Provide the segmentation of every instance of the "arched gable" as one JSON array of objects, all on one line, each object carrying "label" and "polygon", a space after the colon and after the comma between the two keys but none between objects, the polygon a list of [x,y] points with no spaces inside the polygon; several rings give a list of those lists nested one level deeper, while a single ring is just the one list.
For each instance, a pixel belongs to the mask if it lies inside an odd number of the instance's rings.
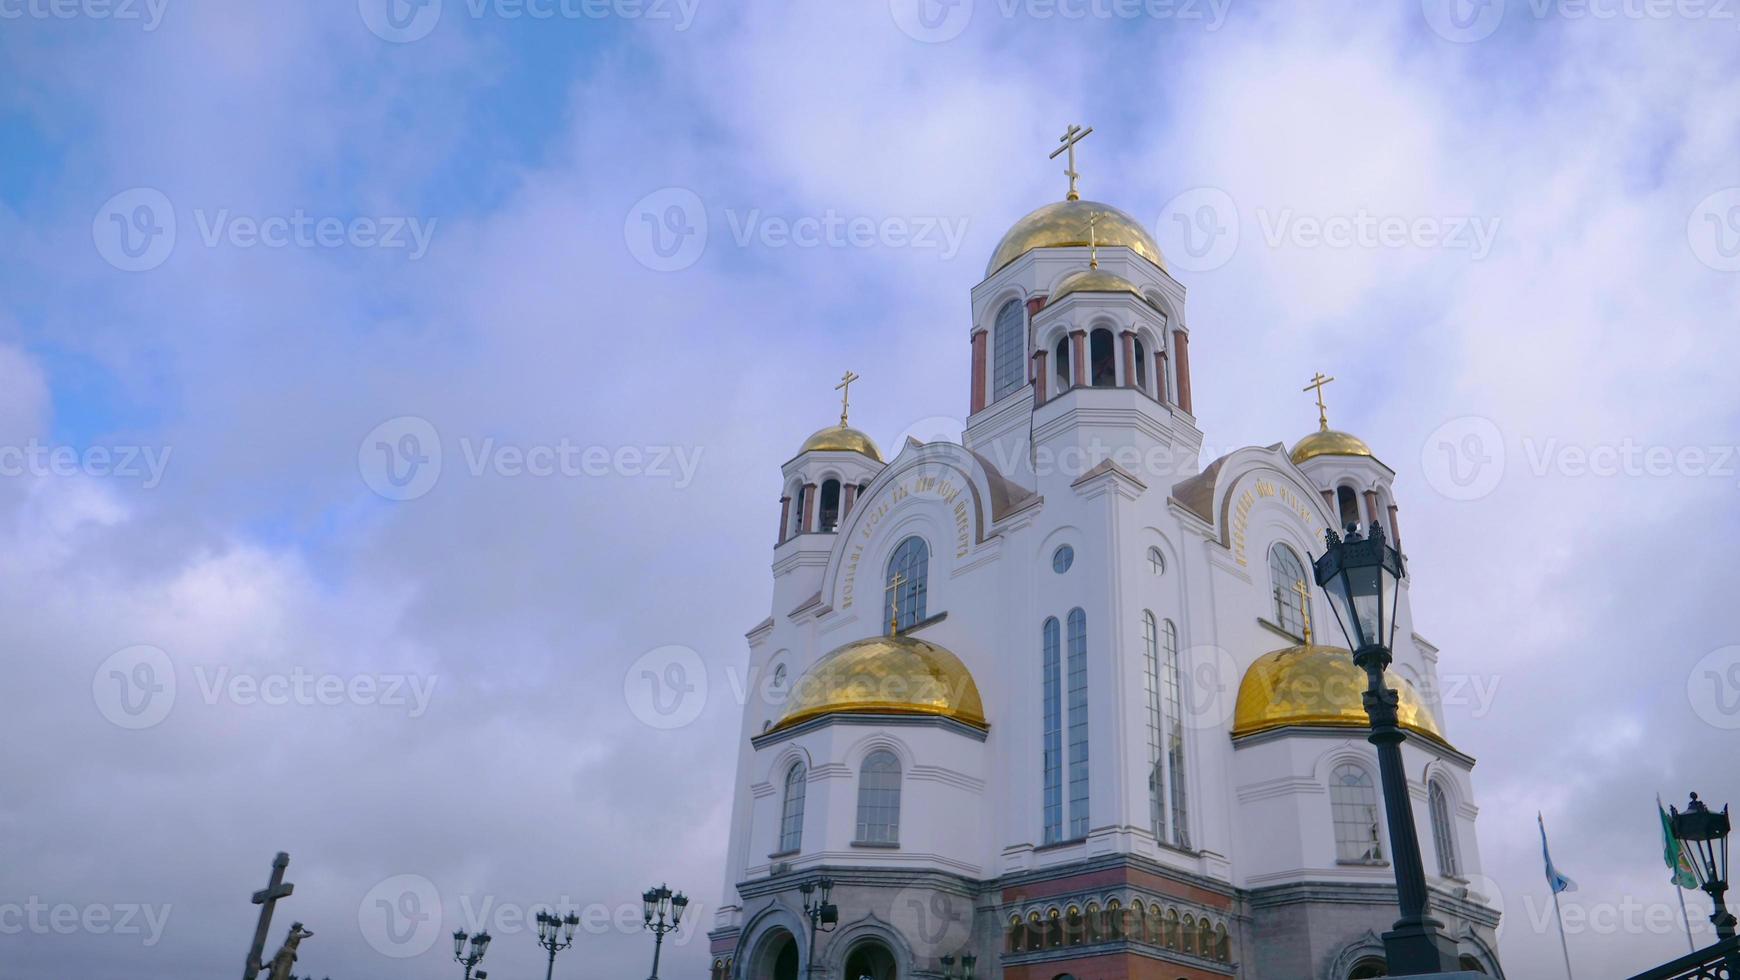
[{"label": "arched gable", "polygon": [[1217,459],[1199,474],[1172,487],[1172,500],[1214,527],[1216,538],[1244,568],[1267,559],[1252,543],[1250,532],[1253,522],[1265,515],[1280,518],[1272,522],[1301,550],[1301,557],[1320,549],[1323,530],[1337,525],[1319,491],[1289,459],[1281,444],[1265,447],[1247,447]]}]

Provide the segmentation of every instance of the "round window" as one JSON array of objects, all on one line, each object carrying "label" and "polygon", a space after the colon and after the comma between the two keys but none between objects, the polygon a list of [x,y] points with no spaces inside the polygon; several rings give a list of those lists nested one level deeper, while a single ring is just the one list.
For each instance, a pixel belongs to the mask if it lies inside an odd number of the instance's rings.
[{"label": "round window", "polygon": [[1055,573],[1062,574],[1068,571],[1073,564],[1074,554],[1073,548],[1066,544],[1059,547],[1053,554],[1052,565]]}]

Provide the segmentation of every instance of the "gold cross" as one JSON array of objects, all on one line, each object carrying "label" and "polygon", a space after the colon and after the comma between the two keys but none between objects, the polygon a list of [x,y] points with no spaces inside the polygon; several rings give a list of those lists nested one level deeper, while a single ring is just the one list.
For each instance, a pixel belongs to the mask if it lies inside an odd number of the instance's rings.
[{"label": "gold cross", "polygon": [[842,390],[842,411],[840,422],[842,428],[847,427],[848,421],[849,397],[849,385],[861,377],[851,371],[847,370],[842,377],[841,383],[835,386],[835,390]]},{"label": "gold cross", "polygon": [[900,608],[900,589],[908,581],[903,574],[897,571],[891,579],[886,591],[891,592],[891,617],[889,629],[891,635],[897,634],[899,630]]},{"label": "gold cross", "polygon": [[1323,397],[1323,386],[1336,380],[1332,377],[1326,377],[1320,372],[1316,372],[1311,382],[1301,391],[1311,391],[1315,388],[1317,404],[1320,415],[1320,431],[1327,431],[1326,407]]},{"label": "gold cross", "polygon": [[1049,158],[1053,159],[1067,151],[1068,155],[1065,173],[1070,182],[1066,200],[1071,201],[1081,200],[1077,188],[1077,181],[1080,175],[1075,171],[1075,145],[1093,131],[1091,126],[1084,129],[1079,125],[1071,124],[1064,135],[1060,137],[1060,142],[1064,144],[1050,154]]},{"label": "gold cross", "polygon": [[1097,241],[1096,224],[1099,217],[1104,216],[1102,211],[1095,211],[1088,214],[1088,227],[1090,242],[1090,269],[1097,269]]},{"label": "gold cross", "polygon": [[1312,641],[1309,595],[1305,582],[1301,580],[1295,580],[1293,587],[1294,592],[1298,595],[1301,601],[1302,625],[1302,634],[1305,645],[1310,645]]}]

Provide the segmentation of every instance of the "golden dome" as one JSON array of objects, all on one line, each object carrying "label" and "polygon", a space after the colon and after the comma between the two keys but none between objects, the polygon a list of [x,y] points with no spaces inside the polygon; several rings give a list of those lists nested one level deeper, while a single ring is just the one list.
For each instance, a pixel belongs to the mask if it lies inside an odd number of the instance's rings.
[{"label": "golden dome", "polygon": [[1123,212],[1102,203],[1077,200],[1052,203],[1041,207],[1016,222],[998,244],[987,267],[987,277],[1029,251],[1039,248],[1074,247],[1090,247],[1088,217],[1096,215],[1092,243],[1104,248],[1127,247],[1163,270],[1166,266],[1157,242],[1138,220]]},{"label": "golden dome", "polygon": [[[1245,673],[1237,697],[1232,735],[1236,737],[1289,726],[1324,726],[1366,729],[1370,725],[1361,700],[1367,685],[1366,673],[1355,665],[1348,649],[1311,644],[1272,651],[1257,659]],[[1386,674],[1386,685],[1397,690],[1399,720],[1402,727],[1447,745],[1434,717],[1410,682],[1392,672]]]},{"label": "golden dome", "polygon": [[1291,462],[1298,464],[1315,457],[1329,455],[1375,457],[1373,451],[1362,439],[1345,432],[1324,428],[1300,440],[1291,451]]},{"label": "golden dome", "polygon": [[1146,298],[1135,284],[1120,276],[1102,269],[1091,269],[1070,275],[1062,282],[1047,302],[1055,302],[1073,293],[1128,293],[1146,302]]},{"label": "golden dome", "polygon": [[832,425],[817,431],[805,440],[799,451],[799,455],[813,451],[838,451],[859,453],[879,462],[884,461],[878,449],[869,436],[859,430],[843,425]]},{"label": "golden dome", "polygon": [[839,713],[927,715],[948,718],[982,729],[989,729],[979,692],[967,668],[953,653],[937,645],[909,636],[876,636],[846,644],[824,656],[793,685],[786,714],[772,729],[776,731],[822,715]]}]

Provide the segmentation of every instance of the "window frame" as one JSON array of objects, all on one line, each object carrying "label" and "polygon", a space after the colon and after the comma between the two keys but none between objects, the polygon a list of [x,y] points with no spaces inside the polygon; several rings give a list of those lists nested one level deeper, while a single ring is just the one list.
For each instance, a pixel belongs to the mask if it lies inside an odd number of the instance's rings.
[{"label": "window frame", "polygon": [[[860,764],[856,812],[856,833],[853,844],[873,846],[899,847],[899,839],[903,768],[899,755],[883,746],[868,753]],[[886,766],[872,770],[873,764],[885,762]],[[872,785],[873,778],[878,785]]]}]

